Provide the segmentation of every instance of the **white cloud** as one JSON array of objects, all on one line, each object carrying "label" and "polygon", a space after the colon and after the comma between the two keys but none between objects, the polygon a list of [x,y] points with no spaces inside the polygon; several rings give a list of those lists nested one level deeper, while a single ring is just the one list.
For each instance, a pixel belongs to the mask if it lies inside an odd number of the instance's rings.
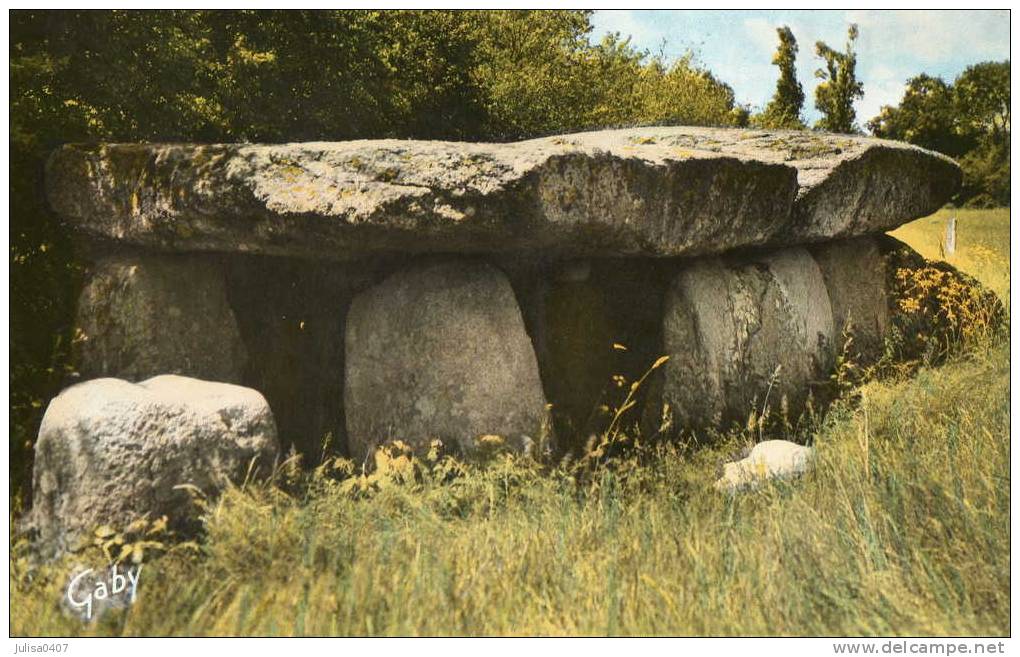
[{"label": "white cloud", "polygon": [[988,59],[1002,60],[1009,57],[1009,11],[912,11],[908,10],[802,11],[657,11],[599,10],[593,17],[596,36],[608,30],[633,35],[632,45],[655,52],[664,39],[668,39],[667,54],[675,57],[692,47],[706,67],[734,88],[738,100],[761,109],[773,94],[777,72],[770,59],[778,43],[776,28],[788,24],[798,41],[797,74],[805,93],[805,118],[811,123],[819,117],[814,108],[815,71],[822,63],[814,54],[815,42],[820,40],[839,50],[844,47],[849,23],[856,22],[860,27],[860,37],[856,45],[858,56],[858,75],[864,85],[865,97],[855,105],[860,125],[876,115],[882,105],[899,103],[907,79],[922,72],[942,76],[948,83],[969,64]]},{"label": "white cloud", "polygon": [[655,23],[648,21],[646,16],[647,12],[637,12],[626,10],[599,10],[593,17],[593,34],[598,40],[605,32],[619,32],[623,37],[632,36],[631,44],[640,49],[654,50],[666,36],[664,29],[657,27]]},{"label": "white cloud", "polygon": [[776,32],[778,25],[773,22],[761,17],[744,18],[743,25],[744,31],[752,44],[760,50],[766,52],[772,52],[775,48],[778,42],[778,38]]},{"label": "white cloud", "polygon": [[897,10],[859,10],[846,12],[846,20],[861,25],[860,50],[883,59],[901,57],[905,52],[925,64],[937,64],[961,58],[976,61],[983,59],[1008,57],[1009,29],[1009,11]]},{"label": "white cloud", "polygon": [[902,98],[905,86],[906,77],[900,72],[884,65],[876,65],[860,76],[864,84],[865,95],[855,106],[858,117],[858,123],[863,127],[866,122],[877,115],[883,105],[897,105]]}]

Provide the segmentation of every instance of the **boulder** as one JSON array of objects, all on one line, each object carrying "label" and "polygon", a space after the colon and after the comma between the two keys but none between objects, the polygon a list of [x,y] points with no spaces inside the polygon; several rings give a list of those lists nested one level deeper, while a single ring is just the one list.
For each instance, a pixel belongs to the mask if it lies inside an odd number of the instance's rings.
[{"label": "boulder", "polygon": [[804,399],[812,383],[825,378],[832,364],[833,315],[820,268],[806,250],[798,247],[734,260],[710,259],[695,262],[679,271],[666,295],[663,325],[663,351],[671,358],[662,369],[661,403],[669,405],[679,428],[720,427],[732,421],[744,422],[752,411],[760,415],[767,404],[774,414],[785,396],[788,408],[795,409]]},{"label": "boulder", "polygon": [[267,402],[257,391],[239,386],[165,374],[136,384],[113,378],[96,379],[68,387],[50,402],[42,421],[36,447],[30,524],[37,532],[44,553],[57,554],[73,547],[100,525],[120,527],[147,516],[152,520],[167,515],[172,529],[186,533],[195,528],[196,518],[185,485],[197,487],[203,494],[214,495],[230,482],[240,483],[253,473],[269,473],[278,453],[275,423]]},{"label": "boulder", "polygon": [[79,298],[76,321],[79,334],[76,349],[77,368],[84,380],[108,376],[134,380],[170,373],[236,383],[241,382],[246,354],[234,315],[227,299],[224,275],[218,262],[207,256],[138,254],[99,257]]},{"label": "boulder", "polygon": [[723,475],[715,484],[717,490],[734,492],[747,489],[756,488],[770,480],[797,476],[806,473],[810,468],[814,454],[813,448],[782,440],[768,440],[755,445],[744,459],[724,464]]},{"label": "boulder", "polygon": [[344,402],[349,447],[354,458],[363,463],[378,445],[398,439],[420,451],[426,449],[432,439],[441,439],[445,446],[469,455],[476,451],[478,437],[498,434],[513,448],[525,451],[540,444],[546,424],[546,403],[533,348],[525,329],[514,293],[505,275],[489,265],[465,261],[447,261],[421,265],[396,273],[354,298],[347,315]]},{"label": "boulder", "polygon": [[745,246],[780,246],[883,231],[934,211],[953,195],[961,180],[960,170],[949,158],[906,144],[853,136],[798,132],[682,127],[652,127],[573,134],[505,144],[394,140],[276,144],[128,144],[68,145],[56,151],[47,164],[47,193],[52,208],[84,236],[174,251],[221,251],[341,259],[381,252],[505,253],[537,250],[568,256],[685,256],[714,254]]},{"label": "boulder", "polygon": [[810,249],[822,273],[832,309],[837,350],[843,348],[843,336],[852,337],[845,354],[856,363],[865,365],[873,363],[882,356],[884,340],[890,321],[888,282],[885,257],[879,245],[879,240],[871,235],[847,240],[841,240],[815,245]]}]

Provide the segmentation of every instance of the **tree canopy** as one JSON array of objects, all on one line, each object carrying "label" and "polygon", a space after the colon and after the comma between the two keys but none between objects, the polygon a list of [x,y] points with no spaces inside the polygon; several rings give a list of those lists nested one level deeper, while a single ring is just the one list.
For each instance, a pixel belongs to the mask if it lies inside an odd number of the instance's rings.
[{"label": "tree canopy", "polygon": [[851,133],[857,131],[854,102],[863,96],[863,85],[856,77],[856,65],[857,61],[854,44],[859,35],[858,26],[852,23],[849,28],[844,52],[834,50],[822,41],[816,42],[816,55],[824,60],[824,68],[819,68],[815,75],[820,81],[815,90],[815,107],[823,115],[816,125],[817,129],[840,133]]},{"label": "tree canopy", "polygon": [[941,152],[957,159],[964,172],[964,184],[956,202],[980,206],[1000,206],[1009,204],[1010,140],[1010,65],[1008,61],[979,63],[969,67],[950,84],[940,78],[922,74],[908,80],[902,99],[897,106],[883,106],[877,116],[868,121],[868,128],[878,137],[905,141]]},{"label": "tree canopy", "polygon": [[805,97],[802,87],[796,76],[796,59],[798,48],[796,40],[790,28],[785,25],[777,29],[779,44],[771,63],[779,68],[779,75],[774,95],[762,113],[756,117],[755,123],[766,128],[804,129],[805,125],[800,117]]}]

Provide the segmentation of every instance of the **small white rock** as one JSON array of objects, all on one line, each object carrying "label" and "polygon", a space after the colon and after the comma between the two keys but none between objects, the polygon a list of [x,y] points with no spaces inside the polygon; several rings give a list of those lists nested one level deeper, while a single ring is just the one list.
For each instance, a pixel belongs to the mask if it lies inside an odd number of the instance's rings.
[{"label": "small white rock", "polygon": [[746,458],[725,464],[723,476],[715,483],[716,490],[735,491],[747,488],[754,488],[771,479],[789,477],[801,475],[809,469],[813,453],[813,448],[782,440],[768,440],[755,445]]}]

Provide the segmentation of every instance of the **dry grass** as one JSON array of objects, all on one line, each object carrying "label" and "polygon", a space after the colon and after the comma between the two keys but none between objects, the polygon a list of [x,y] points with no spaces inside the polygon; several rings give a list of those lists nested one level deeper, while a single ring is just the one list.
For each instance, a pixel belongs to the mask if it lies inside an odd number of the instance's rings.
[{"label": "dry grass", "polygon": [[[664,445],[609,461],[593,470],[547,467],[503,454],[486,465],[467,465],[443,458],[414,459],[396,450],[376,478],[353,479],[341,463],[291,481],[232,490],[207,509],[206,533],[197,552],[176,549],[146,564],[137,605],[87,626],[61,613],[59,604],[72,562],[31,567],[21,543],[11,545],[12,635],[927,635],[1003,635],[1009,633],[1009,351],[1002,343],[959,356],[939,369],[924,368],[907,380],[868,383],[809,431],[818,449],[817,468],[802,479],[735,496],[716,492],[711,486],[722,461],[749,436],[733,435],[714,449]],[[1003,254],[998,213],[967,216],[961,211],[959,265],[992,286],[1009,280],[977,247]],[[936,217],[907,226],[897,233],[922,251],[931,246]]]},{"label": "dry grass", "polygon": [[[907,243],[926,258],[944,260],[971,275],[997,294],[1009,308],[1010,255],[1009,208],[988,210],[946,209],[906,225],[891,233],[896,238]],[[955,254],[947,255],[944,251],[945,234],[947,221],[953,216],[957,217],[957,247]]]}]

